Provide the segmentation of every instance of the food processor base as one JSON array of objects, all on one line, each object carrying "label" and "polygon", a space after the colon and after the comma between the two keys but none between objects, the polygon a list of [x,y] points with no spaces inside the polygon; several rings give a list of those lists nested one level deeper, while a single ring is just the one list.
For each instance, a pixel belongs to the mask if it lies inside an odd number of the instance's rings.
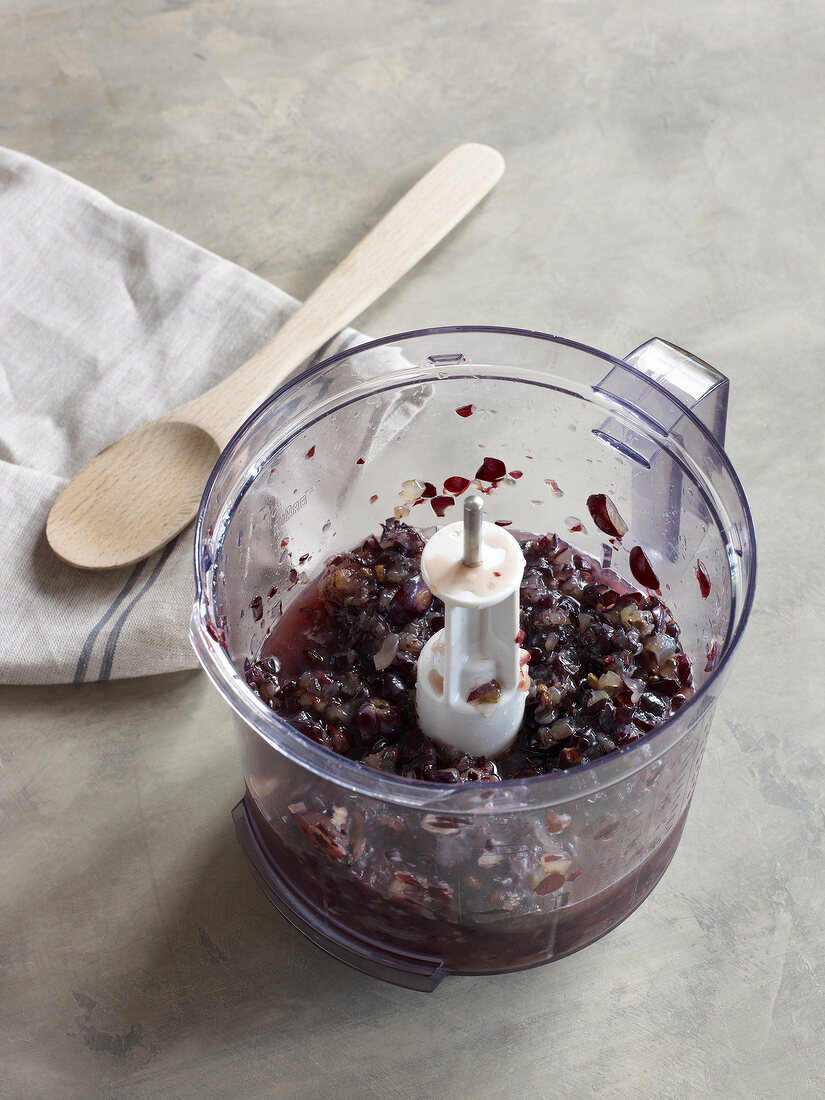
[{"label": "food processor base", "polygon": [[657,885],[673,858],[685,825],[689,804],[665,840],[647,861],[605,893],[591,900],[589,911],[580,913],[578,931],[563,943],[557,938],[553,949],[516,960],[501,960],[501,965],[454,969],[447,959],[390,949],[341,928],[300,897],[291,887],[268,852],[268,847],[260,831],[259,816],[248,792],[232,810],[236,836],[258,882],[268,899],[288,922],[327,954],[360,972],[395,985],[424,992],[432,992],[446,976],[487,976],[535,968],[568,956],[604,937],[636,911]]},{"label": "food processor base", "polygon": [[430,993],[439,985],[445,974],[441,961],[399,954],[369,945],[360,950],[357,941],[345,942],[331,933],[331,929],[322,929],[315,914],[290,889],[266,854],[258,836],[255,820],[249,811],[244,796],[234,808],[232,814],[237,839],[252,868],[253,874],[269,900],[287,921],[326,953],[362,973],[402,987]]}]

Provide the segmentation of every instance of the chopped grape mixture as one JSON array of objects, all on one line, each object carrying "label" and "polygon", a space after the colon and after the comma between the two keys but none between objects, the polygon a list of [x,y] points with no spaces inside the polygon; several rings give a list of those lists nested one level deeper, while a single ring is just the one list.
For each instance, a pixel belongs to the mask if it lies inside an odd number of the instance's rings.
[{"label": "chopped grape mixture", "polygon": [[678,710],[693,692],[691,665],[679,642],[679,629],[667,607],[653,594],[644,594],[553,534],[518,539],[527,562],[520,590],[522,646],[529,652],[530,686],[523,722],[513,746],[498,758],[473,757],[435,742],[421,732],[415,709],[416,660],[427,639],[444,626],[443,604],[430,593],[421,576],[420,561],[425,542],[421,531],[390,518],[379,537],[370,536],[358,548],[331,558],[319,579],[289,606],[255,662],[246,662],[245,675],[250,688],[279,716],[315,742],[371,768],[418,780],[451,784],[525,777],[565,770],[596,759],[638,739]]}]

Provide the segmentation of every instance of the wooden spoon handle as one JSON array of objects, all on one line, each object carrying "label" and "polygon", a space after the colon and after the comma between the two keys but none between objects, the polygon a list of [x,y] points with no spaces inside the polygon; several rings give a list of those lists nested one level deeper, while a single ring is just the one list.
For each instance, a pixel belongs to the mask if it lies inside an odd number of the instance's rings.
[{"label": "wooden spoon handle", "polygon": [[504,159],[495,149],[482,144],[466,143],[450,152],[407,192],[286,321],[271,340],[234,373],[214,387],[161,419],[190,421],[209,432],[223,447],[241,423],[290,373],[369,306],[411,268],[455,226],[493,187],[504,171]]}]

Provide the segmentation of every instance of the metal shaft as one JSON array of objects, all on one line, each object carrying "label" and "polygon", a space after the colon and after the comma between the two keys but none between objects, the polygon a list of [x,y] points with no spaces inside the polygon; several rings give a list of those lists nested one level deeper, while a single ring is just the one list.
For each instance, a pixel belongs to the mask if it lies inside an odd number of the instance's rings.
[{"label": "metal shaft", "polygon": [[467,496],[464,501],[463,521],[464,525],[464,544],[463,561],[465,566],[472,567],[481,564],[481,536],[484,504],[482,496],[478,492]]}]

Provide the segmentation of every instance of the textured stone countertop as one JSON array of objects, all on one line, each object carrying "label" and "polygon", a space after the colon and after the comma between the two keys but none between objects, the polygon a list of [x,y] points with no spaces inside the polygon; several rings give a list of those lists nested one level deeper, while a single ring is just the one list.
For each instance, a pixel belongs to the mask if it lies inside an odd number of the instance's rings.
[{"label": "textured stone countertop", "polygon": [[0,783],[3,827],[0,854],[0,1094],[4,1097],[344,1098],[815,1097],[825,1095],[825,753],[821,665],[825,644],[821,546],[825,524],[825,141],[825,10],[820,0],[630,0],[426,2],[255,0],[4,0],[0,7],[0,141],[69,172],[115,199],[303,297],[411,182],[459,140],[487,141],[504,152],[509,170],[485,203],[358,324],[373,335],[436,324],[485,322],[553,331],[621,355],[654,334],[690,349],[731,377],[728,451],[749,494],[758,527],[760,575],[756,609],[717,714],[684,837],[671,867],[648,902],[602,942],[551,966],[515,975],[447,980],[430,996],[383,985],[323,956],[278,916],[257,887],[234,840],[229,812],[243,789],[229,713],[200,672],[81,687],[0,688]]}]

